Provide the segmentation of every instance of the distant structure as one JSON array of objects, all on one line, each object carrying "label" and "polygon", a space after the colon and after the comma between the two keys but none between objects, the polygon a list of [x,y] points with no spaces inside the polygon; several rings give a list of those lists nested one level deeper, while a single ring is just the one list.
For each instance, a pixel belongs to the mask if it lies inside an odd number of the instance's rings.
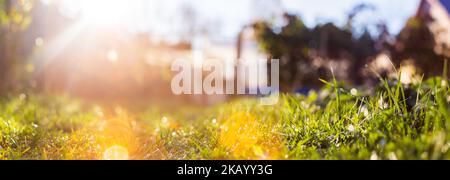
[{"label": "distant structure", "polygon": [[435,36],[435,40],[437,44],[436,52],[442,55],[449,57],[450,55],[450,13],[450,0],[422,0],[418,9],[416,16],[416,18],[423,20],[428,26],[431,31]]},{"label": "distant structure", "polygon": [[[425,75],[425,78],[442,75],[444,69],[443,65],[445,59],[450,59],[450,0],[421,0],[419,6],[415,15],[409,19],[402,31],[397,35],[395,44],[391,52],[393,62],[397,66],[403,68],[402,73],[405,74],[411,74],[407,76],[417,76],[419,73]],[[415,77],[414,79],[419,79],[419,77]],[[409,78],[401,78],[405,80]]]}]

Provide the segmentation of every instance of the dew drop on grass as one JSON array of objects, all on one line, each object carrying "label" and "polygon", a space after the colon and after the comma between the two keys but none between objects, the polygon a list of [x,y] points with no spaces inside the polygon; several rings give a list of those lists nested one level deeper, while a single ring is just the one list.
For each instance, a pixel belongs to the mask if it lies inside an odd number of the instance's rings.
[{"label": "dew drop on grass", "polygon": [[447,87],[448,86],[448,82],[446,80],[442,80],[441,83],[442,88],[443,87]]},{"label": "dew drop on grass", "polygon": [[33,123],[32,125],[34,128],[38,128],[39,126],[37,124]]},{"label": "dew drop on grass", "polygon": [[169,121],[167,117],[163,117],[161,120],[162,123],[164,124],[168,124],[169,122]]},{"label": "dew drop on grass", "polygon": [[22,93],[22,94],[19,95],[19,99],[20,101],[24,101],[27,97],[27,95]]},{"label": "dew drop on grass", "polygon": [[444,145],[441,150],[441,153],[445,153],[443,154],[447,153],[447,152],[450,148],[450,143],[449,143],[445,145]]},{"label": "dew drop on grass", "polygon": [[350,92],[352,96],[357,96],[358,94],[358,90],[354,88],[353,89],[352,88]]},{"label": "dew drop on grass", "polygon": [[392,151],[389,155],[389,159],[392,160],[398,160],[398,159],[395,153],[393,152]]},{"label": "dew drop on grass", "polygon": [[389,108],[389,104],[385,102],[384,98],[382,97],[384,96],[381,96],[378,102],[380,108],[384,110],[384,109],[388,109]]},{"label": "dew drop on grass", "polygon": [[376,152],[374,152],[376,151],[372,152],[372,154],[370,158],[370,160],[379,160],[379,158]]},{"label": "dew drop on grass", "polygon": [[355,127],[352,125],[351,125],[348,127],[348,131],[352,133],[355,132]]},{"label": "dew drop on grass", "polygon": [[361,107],[360,113],[361,113],[366,117],[370,115],[368,108],[366,106],[362,106],[364,107]]}]

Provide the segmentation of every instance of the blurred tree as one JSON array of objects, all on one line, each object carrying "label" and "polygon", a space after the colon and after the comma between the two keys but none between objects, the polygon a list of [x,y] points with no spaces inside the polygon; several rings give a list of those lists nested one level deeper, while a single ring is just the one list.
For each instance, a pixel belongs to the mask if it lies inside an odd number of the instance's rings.
[{"label": "blurred tree", "polygon": [[[393,53],[394,61],[397,66],[399,66],[406,60],[412,61],[413,65],[417,68],[418,73],[423,73],[426,77],[438,75],[442,75],[443,69],[444,59],[450,57],[446,57],[445,54],[438,54],[436,51],[438,45],[436,41],[437,35],[433,33],[427,23],[427,19],[412,17],[407,23],[406,27],[398,34],[396,44],[391,48]],[[449,52],[448,48],[445,52]]]},{"label": "blurred tree", "polygon": [[27,28],[31,22],[31,18],[29,14],[33,6],[33,0],[0,0],[0,95],[4,95],[7,91],[18,89],[19,83],[22,77],[24,68],[24,60],[25,58],[22,52],[21,36],[21,32]]},{"label": "blurred tree", "polygon": [[281,61],[280,83],[282,91],[287,91],[291,89],[294,84],[307,82],[309,77],[310,79],[312,71],[310,73],[312,61],[309,55],[309,44],[311,36],[310,35],[311,32],[300,19],[296,16],[285,13],[284,17],[286,21],[286,25],[281,28],[281,32],[278,33],[268,22],[258,22],[254,24],[254,28],[256,31],[256,35],[257,39],[260,43],[261,48],[269,54],[270,58],[275,59],[280,59]]},{"label": "blurred tree", "polygon": [[324,25],[320,25],[314,28],[312,36],[313,38],[311,43],[313,48],[318,50],[320,57],[327,57],[332,59],[336,59],[343,58],[342,52],[351,51],[353,47],[353,35],[351,31],[347,30],[343,30],[337,27],[333,23],[328,23]]},{"label": "blurred tree", "polygon": [[[281,64],[280,81],[282,91],[291,91],[301,87],[315,88],[322,85],[318,79],[331,79],[330,68],[331,62],[335,62],[349,67],[343,68],[340,66],[337,73],[349,79],[340,79],[350,81],[350,83],[362,83],[363,79],[357,75],[362,70],[369,59],[377,54],[375,47],[376,43],[373,39],[370,33],[366,30],[361,36],[357,37],[353,34],[352,29],[348,26],[340,28],[331,23],[319,25],[312,29],[307,28],[302,20],[296,16],[288,14],[284,14],[285,24],[280,30],[273,27],[269,22],[258,22],[254,24],[257,39],[262,49],[268,54],[270,58],[281,59]],[[353,19],[360,10],[353,12],[349,21]]]}]

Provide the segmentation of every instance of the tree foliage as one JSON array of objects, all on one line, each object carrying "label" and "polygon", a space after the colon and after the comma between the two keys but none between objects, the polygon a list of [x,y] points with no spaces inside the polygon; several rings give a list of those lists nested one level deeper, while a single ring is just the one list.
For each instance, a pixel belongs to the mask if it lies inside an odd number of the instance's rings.
[{"label": "tree foliage", "polygon": [[23,74],[21,71],[24,69],[24,60],[25,58],[22,52],[23,50],[22,38],[21,33],[31,24],[31,18],[30,14],[33,7],[33,0],[0,0],[0,83],[0,94],[3,94],[7,92],[18,88],[18,81],[20,81]]},{"label": "tree foliage", "polygon": [[286,22],[280,31],[267,22],[257,22],[254,26],[256,30],[256,36],[263,50],[272,58],[281,59],[281,71],[280,75],[282,91],[290,91],[301,86],[312,87],[317,87],[321,85],[319,79],[331,79],[330,68],[330,62],[335,62],[348,65],[348,72],[338,72],[343,77],[351,77],[345,80],[356,83],[363,81],[355,75],[365,64],[367,58],[376,54],[375,43],[370,34],[366,32],[358,38],[351,30],[344,28],[340,28],[331,23],[317,26],[313,28],[308,28],[298,16],[286,14],[284,16]]},{"label": "tree foliage", "polygon": [[[440,54],[436,52],[436,48],[440,46],[436,41],[436,35],[431,31],[429,27],[426,19],[421,19],[416,17],[412,17],[407,23],[404,29],[398,34],[395,46],[391,47],[395,62],[399,66],[407,60],[411,61],[415,66],[420,73],[422,73],[428,77],[442,74],[443,70],[444,59],[449,57],[445,57],[445,54]],[[446,52],[450,51],[448,48]]]}]

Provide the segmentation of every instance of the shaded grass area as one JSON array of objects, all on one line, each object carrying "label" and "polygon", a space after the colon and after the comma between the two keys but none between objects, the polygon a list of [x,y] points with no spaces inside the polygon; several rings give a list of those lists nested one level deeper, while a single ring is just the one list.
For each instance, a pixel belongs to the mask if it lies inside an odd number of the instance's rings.
[{"label": "shaded grass area", "polygon": [[239,100],[226,104],[208,108],[194,108],[190,107],[168,110],[153,106],[144,111],[132,112],[118,106],[111,110],[63,96],[22,95],[2,99],[0,105],[0,159],[195,159],[392,159],[450,159],[450,118],[449,114],[450,96],[448,81],[441,78],[434,78],[408,87],[394,82],[383,81],[379,87],[368,89],[349,89],[336,82],[324,82],[328,86],[319,91],[313,91],[306,95],[282,95],[280,103],[274,106],[262,106],[257,99]]}]

